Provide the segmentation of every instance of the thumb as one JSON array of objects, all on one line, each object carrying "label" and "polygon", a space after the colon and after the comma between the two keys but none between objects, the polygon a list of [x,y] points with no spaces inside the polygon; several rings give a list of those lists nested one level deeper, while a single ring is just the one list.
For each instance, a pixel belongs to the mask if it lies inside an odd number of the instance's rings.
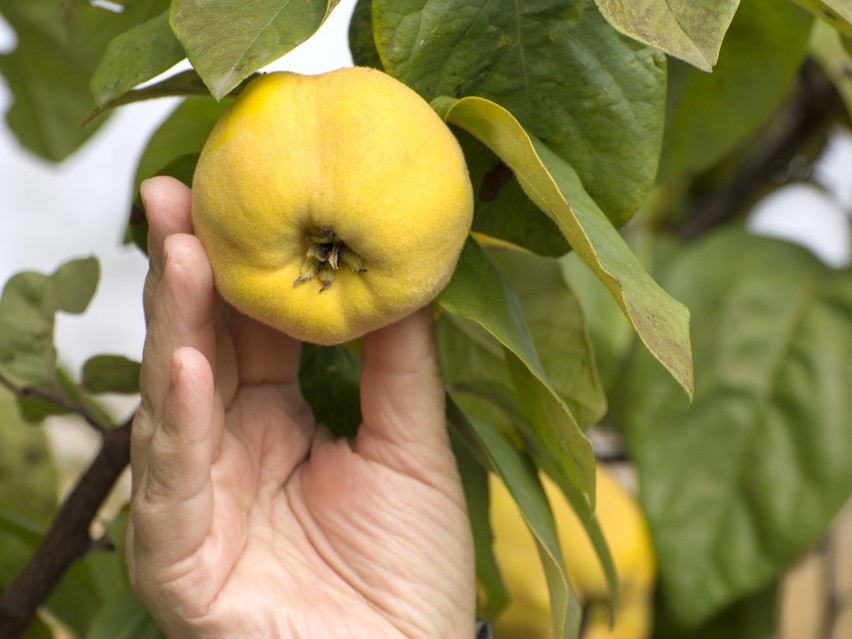
[{"label": "thumb", "polygon": [[405,473],[427,478],[456,472],[446,428],[444,387],[440,377],[431,307],[427,307],[401,320],[367,335],[364,340],[361,376],[361,405],[363,420],[355,444],[359,454]]}]

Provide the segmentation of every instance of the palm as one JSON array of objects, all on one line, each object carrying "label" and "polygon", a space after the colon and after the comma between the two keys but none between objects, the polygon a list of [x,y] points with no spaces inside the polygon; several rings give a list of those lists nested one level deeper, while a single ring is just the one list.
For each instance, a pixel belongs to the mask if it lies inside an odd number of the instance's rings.
[{"label": "palm", "polygon": [[[264,626],[275,629],[274,636],[284,636],[293,628],[312,628],[316,637],[364,636],[373,637],[412,635],[432,636],[445,611],[438,609],[413,620],[407,613],[447,589],[447,584],[466,583],[464,558],[446,540],[463,537],[467,524],[463,507],[442,490],[360,456],[346,441],[334,441],[322,430],[318,433],[294,382],[237,387],[225,411],[221,451],[213,463],[214,520],[203,547],[196,552],[200,570],[210,575],[204,601],[208,624],[216,625],[218,616],[227,616],[236,602],[247,598],[263,604]],[[443,521],[423,520],[422,529],[410,528],[420,515],[438,512],[445,514]],[[258,623],[256,608],[240,625]],[[415,536],[427,538],[415,547],[405,544]],[[297,615],[287,602],[300,601]],[[464,599],[469,593],[452,592],[451,597]],[[228,559],[204,565],[208,557]],[[249,354],[237,354],[228,367]],[[459,577],[447,579],[447,573],[456,571]],[[357,620],[359,632],[353,632],[353,620]],[[403,543],[387,544],[394,537]]]},{"label": "palm", "polygon": [[[473,589],[471,539],[459,480],[443,424],[443,393],[436,369],[428,311],[366,337],[362,378],[362,425],[355,440],[335,440],[313,417],[300,394],[297,381],[299,345],[283,335],[229,311],[215,296],[203,253],[193,237],[171,240],[169,267],[158,272],[155,252],[145,301],[151,320],[143,370],[143,405],[134,427],[134,493],[128,559],[137,592],[164,628],[178,636],[220,636],[273,637],[450,637],[469,622],[472,635]],[[158,232],[156,218],[151,220],[152,236]]]}]

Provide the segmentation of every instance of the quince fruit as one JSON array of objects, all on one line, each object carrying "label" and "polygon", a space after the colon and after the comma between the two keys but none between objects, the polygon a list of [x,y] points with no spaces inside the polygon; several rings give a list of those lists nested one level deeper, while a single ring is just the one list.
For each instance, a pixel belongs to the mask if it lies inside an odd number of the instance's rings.
[{"label": "quince fruit", "polygon": [[404,84],[379,71],[356,66],[313,77],[284,72],[266,74],[250,82],[212,130],[199,159],[193,181],[192,210],[194,229],[210,259],[216,284],[223,298],[243,313],[304,341],[325,344],[343,343],[395,321],[428,304],[449,281],[472,223],[473,195],[465,160],[456,138],[427,102]]},{"label": "quince fruit", "polygon": [[[542,482],[551,505],[569,578],[584,607],[583,639],[649,639],[653,628],[653,595],[656,579],[656,563],[652,540],[647,522],[639,504],[606,467],[599,463],[596,472],[596,513],[614,561],[619,580],[619,596],[615,626],[610,628],[610,595],[604,573],[587,533],[558,486],[546,476],[542,476]],[[552,638],[549,591],[533,538],[506,486],[492,475],[490,479],[490,513],[494,542],[494,552],[511,601],[495,622],[495,634],[506,639],[548,639]]]}]

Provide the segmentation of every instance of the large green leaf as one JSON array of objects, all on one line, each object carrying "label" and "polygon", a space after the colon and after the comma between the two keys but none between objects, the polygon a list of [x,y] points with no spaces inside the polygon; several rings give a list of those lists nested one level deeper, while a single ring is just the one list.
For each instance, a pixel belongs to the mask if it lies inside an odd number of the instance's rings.
[{"label": "large green leaf", "polygon": [[614,394],[642,480],[642,498],[653,532],[665,596],[674,615],[683,625],[698,625],[735,600],[766,587],[822,535],[852,490],[852,331],[852,271],[831,271],[805,250],[789,244],[732,230],[714,235],[671,262],[663,281],[691,307],[697,322],[694,328],[697,383],[694,405],[690,406],[640,351],[625,372],[620,389]]},{"label": "large green leaf", "polygon": [[451,281],[438,298],[439,305],[453,314],[476,322],[501,343],[511,380],[515,387],[523,414],[514,423],[538,463],[559,485],[589,533],[603,564],[613,593],[617,592],[617,580],[609,551],[594,515],[595,493],[594,452],[568,407],[551,384],[540,360],[516,294],[475,243],[469,240],[463,251]]},{"label": "large green leaf", "polygon": [[311,407],[317,420],[327,426],[337,437],[354,437],[362,420],[360,408],[360,360],[346,346],[337,346],[325,347],[307,343],[303,344],[299,372],[299,382],[305,399]]},{"label": "large green leaf", "polygon": [[848,113],[852,114],[852,75],[848,72],[852,65],[852,40],[843,37],[825,22],[817,20],[811,35],[809,51],[811,56],[830,80],[843,100]]},{"label": "large green leaf", "polygon": [[746,0],[742,4],[733,21],[724,42],[717,65],[712,74],[706,74],[674,60],[669,66],[669,86],[667,124],[660,164],[661,179],[669,179],[680,175],[695,173],[714,165],[763,124],[776,108],[789,89],[791,81],[806,54],[808,38],[812,21],[806,12],[791,3],[774,0]]},{"label": "large green leaf", "polygon": [[575,169],[589,193],[617,226],[627,221],[641,204],[654,182],[662,135],[665,88],[665,57],[656,50],[621,36],[603,19],[591,0],[538,0],[519,3],[512,0],[373,0],[373,31],[384,68],[430,101],[439,96],[481,96],[503,105],[535,136]]},{"label": "large green leaf", "polygon": [[197,159],[211,130],[221,115],[230,106],[230,99],[218,102],[209,97],[190,97],[181,102],[152,135],[137,164],[132,191],[133,202],[129,223],[129,236],[141,250],[147,251],[147,222],[138,188],[144,180],[157,175],[165,175],[176,177],[190,186]]},{"label": "large green leaf", "polygon": [[93,258],[71,260],[62,265],[51,275],[29,272],[18,273],[7,282],[0,297],[0,375],[19,386],[46,386],[52,389],[56,379],[55,361],[56,356],[53,344],[54,317],[57,312],[83,313],[93,295],[99,278],[98,262]]},{"label": "large green leaf", "polygon": [[[45,430],[31,427],[20,415],[14,397],[0,387],[0,471],[0,507],[3,511],[20,513],[41,522],[47,522],[57,507],[58,476]],[[6,563],[6,545],[0,541],[0,574],[8,574]],[[0,528],[0,539],[4,534]]]},{"label": "large green leaf", "polygon": [[230,101],[217,102],[211,98],[193,97],[182,101],[150,137],[138,163],[134,179],[134,193],[138,192],[138,188],[142,181],[157,174],[165,166],[177,159],[188,154],[200,152],[211,130],[221,115],[230,106]]},{"label": "large green leaf", "polygon": [[483,449],[475,444],[473,448],[458,433],[467,431],[469,436],[472,431],[459,407],[448,396],[447,401],[447,420],[453,427],[449,432],[463,485],[474,542],[477,580],[477,617],[483,619],[493,619],[508,605],[508,594],[502,579],[493,549],[493,536],[491,528],[489,512],[490,496],[488,478],[489,463]]},{"label": "large green leaf", "polygon": [[374,41],[372,25],[372,0],[358,0],[353,11],[348,32],[348,42],[353,61],[356,66],[366,66],[383,70],[382,63]]},{"label": "large green leaf", "polygon": [[164,639],[164,636],[131,590],[128,588],[108,604],[99,610],[86,634],[84,639]]},{"label": "large green leaf", "polygon": [[552,218],[578,254],[611,293],[643,342],[690,395],[693,386],[692,365],[689,338],[689,313],[685,307],[667,294],[647,273],[626,243],[586,191],[573,169],[537,140],[528,135],[510,113],[495,103],[478,97],[467,97],[456,101],[440,99],[436,105],[447,121],[465,129],[490,147],[514,172],[527,195]]},{"label": "large green leaf", "polygon": [[[562,280],[559,265],[552,260],[513,250],[494,249],[486,252],[517,295],[527,326],[547,377],[557,394],[568,405],[581,428],[586,429],[602,417],[606,406],[606,399],[599,382],[590,340],[586,330],[586,320],[573,293]],[[505,389],[511,387],[512,383],[500,343],[475,324],[448,315],[438,326],[440,358],[444,380],[458,393],[455,397],[470,411],[470,398],[486,396],[492,405],[496,399],[488,385],[495,384]],[[477,410],[475,414],[493,424],[501,422],[491,410],[483,414]]]},{"label": "large green leaf", "polygon": [[597,422],[606,411],[606,399],[599,380],[590,338],[586,332],[586,319],[577,299],[562,277],[558,262],[515,250],[491,250],[489,255],[495,265],[517,293],[525,318],[549,381],[561,399],[566,402],[581,428],[585,429]]},{"label": "large green leaf", "polygon": [[83,367],[81,379],[81,386],[86,392],[94,394],[110,393],[127,394],[134,394],[139,392],[139,385],[141,365],[137,362],[120,355],[98,355],[87,360]]},{"label": "large green leaf", "polygon": [[0,56],[0,70],[13,94],[14,101],[7,114],[8,124],[23,146],[45,159],[60,162],[96,132],[96,127],[81,128],[80,124],[95,107],[89,88],[90,79],[110,38],[164,10],[168,4],[166,0],[125,0],[114,3],[124,8],[119,12],[110,11],[83,0],[70,0],[61,3],[54,0],[0,0],[0,12],[17,35],[17,48],[11,53]]},{"label": "large green leaf", "polygon": [[741,0],[629,0],[595,0],[598,7],[607,20],[619,31],[642,42],[649,44],[704,71],[711,71],[717,60],[722,41]]},{"label": "large green leaf", "polygon": [[98,107],[103,107],[112,100],[141,83],[153,78],[184,59],[185,53],[172,32],[168,22],[168,12],[165,11],[159,15],[117,36],[109,44],[91,80],[90,87]]},{"label": "large green leaf", "polygon": [[686,636],[690,639],[777,639],[779,620],[779,586],[774,583],[763,591],[740,600],[730,606],[696,629],[683,628],[672,621],[664,605],[657,605],[654,618],[655,625],[653,639],[682,639]]},{"label": "large green leaf", "polygon": [[193,66],[198,72],[214,97],[219,100],[247,77],[285,54],[306,40],[320,27],[339,0],[256,0],[249,5],[243,0],[221,0],[217,2],[206,0],[173,0],[170,12],[170,24]]},{"label": "large green leaf", "polygon": [[[75,562],[69,567],[42,606],[52,617],[71,629],[77,637],[85,634],[93,616],[103,602],[87,562],[85,558]],[[45,532],[45,527],[14,512],[0,508],[0,559],[0,585],[5,586],[22,570],[42,540]]]},{"label": "large green leaf", "polygon": [[21,570],[41,537],[41,526],[53,516],[57,505],[58,477],[45,431],[28,425],[20,416],[13,396],[0,387],[0,503],[0,590],[6,587]]},{"label": "large green leaf", "polygon": [[543,567],[550,594],[554,638],[560,639],[577,639],[581,615],[579,601],[568,578],[552,511],[532,459],[517,449],[495,429],[486,423],[475,420],[466,420],[459,414],[451,423],[460,433],[462,440],[469,442],[475,453],[486,458],[491,470],[501,478],[518,507],[521,515],[533,535]]},{"label": "large green leaf", "polygon": [[525,248],[539,255],[554,257],[564,255],[570,251],[570,246],[552,219],[529,198],[511,169],[484,144],[461,128],[453,127],[462,147],[475,195],[472,231]]}]

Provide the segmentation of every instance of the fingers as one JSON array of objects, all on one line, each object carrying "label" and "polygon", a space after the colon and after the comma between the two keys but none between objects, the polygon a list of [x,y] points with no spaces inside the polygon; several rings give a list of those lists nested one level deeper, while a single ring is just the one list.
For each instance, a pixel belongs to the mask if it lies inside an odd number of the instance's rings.
[{"label": "fingers", "polygon": [[178,180],[168,177],[156,177],[144,181],[140,187],[140,191],[149,225],[148,236],[148,252],[150,260],[150,270],[145,285],[144,304],[146,319],[150,320],[153,307],[153,298],[162,276],[164,244],[169,235],[192,232],[190,190]]},{"label": "fingers", "polygon": [[238,363],[240,386],[256,386],[262,384],[276,384],[290,385],[298,383],[301,349],[301,343],[285,334],[248,317],[235,313],[231,318],[230,328],[232,333]]},{"label": "fingers", "polygon": [[141,382],[142,401],[134,424],[131,457],[134,482],[134,490],[146,466],[148,449],[156,427],[162,421],[170,384],[170,371],[175,350],[182,347],[190,347],[198,351],[208,362],[211,369],[216,360],[216,340],[213,315],[214,293],[212,273],[204,251],[197,239],[190,235],[172,235],[165,240],[163,275],[152,302],[153,318],[149,326],[144,349]]},{"label": "fingers", "polygon": [[432,477],[454,475],[456,471],[446,430],[444,390],[439,372],[431,307],[427,308],[365,337],[361,377],[361,404],[363,419],[356,441],[357,451],[363,455],[430,482]]},{"label": "fingers", "polygon": [[163,403],[162,416],[151,438],[144,469],[132,508],[133,539],[135,547],[152,567],[171,565],[191,555],[203,542],[210,528],[213,512],[213,493],[211,470],[215,449],[214,431],[223,419],[221,407],[216,401],[212,371],[208,359],[197,350],[188,346],[175,350],[170,363],[168,389]]}]

